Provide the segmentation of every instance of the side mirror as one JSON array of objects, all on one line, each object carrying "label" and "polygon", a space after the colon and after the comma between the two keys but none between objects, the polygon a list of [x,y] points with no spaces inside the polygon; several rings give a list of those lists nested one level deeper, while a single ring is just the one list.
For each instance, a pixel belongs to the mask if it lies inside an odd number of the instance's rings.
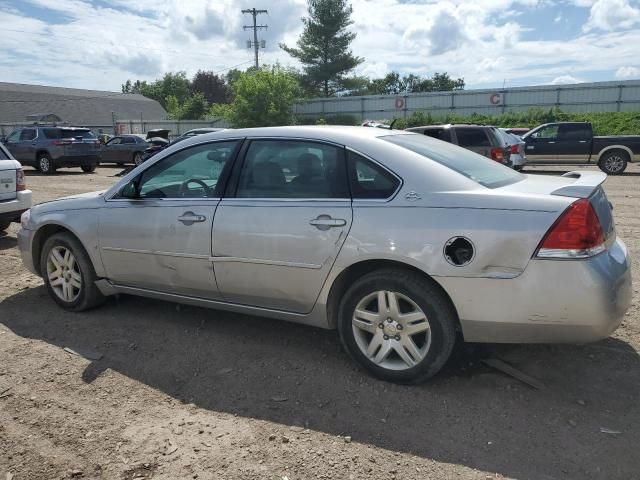
[{"label": "side mirror", "polygon": [[133,179],[123,187],[121,191],[119,197],[127,199],[139,199],[140,197],[138,179]]}]

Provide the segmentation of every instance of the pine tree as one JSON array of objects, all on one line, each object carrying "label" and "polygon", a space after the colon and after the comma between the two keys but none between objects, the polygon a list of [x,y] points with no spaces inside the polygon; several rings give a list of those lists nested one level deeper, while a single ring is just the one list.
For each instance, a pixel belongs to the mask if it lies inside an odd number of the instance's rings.
[{"label": "pine tree", "polygon": [[308,0],[308,17],[302,19],[304,26],[303,32],[297,43],[297,49],[281,44],[280,47],[303,64],[304,75],[302,81],[313,89],[322,91],[325,97],[332,93],[342,88],[345,75],[365,60],[354,56],[349,47],[357,34],[346,30],[353,22],[351,18],[353,10],[346,0]]}]

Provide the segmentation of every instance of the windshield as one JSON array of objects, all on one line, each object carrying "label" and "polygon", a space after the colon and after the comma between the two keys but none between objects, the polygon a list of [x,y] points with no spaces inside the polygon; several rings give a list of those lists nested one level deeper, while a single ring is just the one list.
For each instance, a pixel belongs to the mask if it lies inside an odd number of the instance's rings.
[{"label": "windshield", "polygon": [[414,152],[447,167],[487,188],[496,188],[514,183],[523,180],[524,176],[505,166],[471,151],[421,135],[413,134],[402,134],[385,136],[379,138]]}]

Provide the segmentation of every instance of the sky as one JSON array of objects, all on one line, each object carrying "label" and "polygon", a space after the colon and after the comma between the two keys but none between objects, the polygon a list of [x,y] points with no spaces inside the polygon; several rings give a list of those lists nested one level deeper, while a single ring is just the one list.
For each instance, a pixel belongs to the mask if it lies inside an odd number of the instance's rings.
[{"label": "sky", "polygon": [[[464,79],[468,88],[485,88],[635,79],[640,78],[640,0],[352,0],[354,23],[350,28],[358,35],[352,44],[353,54],[366,59],[354,73],[379,78],[392,70],[426,76],[442,71]],[[253,51],[245,44],[252,34],[242,28],[251,23],[251,16],[240,13],[245,8],[267,9],[269,13],[259,16],[258,21],[269,26],[258,34],[267,43],[260,53],[260,62],[298,67],[298,63],[278,47],[280,43],[294,45],[302,30],[301,18],[306,15],[306,0],[0,0],[0,81],[115,91],[128,79],[153,80],[170,71],[186,71],[190,77],[199,69],[223,73],[232,67],[243,69],[253,64]]]}]

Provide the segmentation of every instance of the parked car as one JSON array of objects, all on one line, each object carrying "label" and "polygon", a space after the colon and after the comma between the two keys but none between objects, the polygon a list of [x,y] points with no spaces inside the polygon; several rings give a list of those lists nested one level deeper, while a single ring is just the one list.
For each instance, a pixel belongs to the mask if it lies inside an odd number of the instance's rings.
[{"label": "parked car", "polygon": [[169,135],[171,131],[167,129],[155,129],[147,132],[146,139],[148,146],[143,153],[142,160],[143,162],[152,157],[152,156],[166,148],[170,143],[169,139]]},{"label": "parked car", "polygon": [[101,163],[132,164],[138,165],[142,163],[142,158],[144,151],[150,146],[144,139],[137,135],[120,135],[112,138],[102,147],[101,156]]},{"label": "parked car", "polygon": [[610,205],[600,184],[607,178],[602,172],[581,171],[562,176],[524,175],[470,151],[426,136],[403,131],[356,127],[268,127],[200,135],[167,148],[104,191],[39,204],[23,215],[18,244],[26,268],[43,277],[48,293],[62,308],[76,312],[97,306],[110,294],[130,294],[281,319],[326,328],[337,328],[344,346],[354,359],[379,378],[404,383],[423,381],[438,372],[450,355],[458,334],[467,342],[587,342],[607,337],[617,328],[630,304],[632,290],[628,252],[615,230]]},{"label": "parked car", "polygon": [[585,122],[560,122],[544,124],[535,128],[523,136],[526,143],[526,148],[529,164],[597,164],[602,171],[611,175],[616,175],[624,172],[628,163],[640,161],[640,136],[594,136],[591,123]]},{"label": "parked car", "polygon": [[450,125],[445,125],[414,127],[406,129],[408,131],[425,135],[434,138],[455,144],[505,165],[511,165],[510,160],[510,149],[505,140],[496,127],[475,125]]},{"label": "parked car", "polygon": [[510,149],[510,160],[513,168],[518,171],[521,171],[526,164],[527,160],[525,150],[525,146],[526,144],[522,138],[514,134],[509,133],[507,129],[500,128],[499,130]]},{"label": "parked car", "polygon": [[216,128],[210,127],[212,128],[199,128],[190,130],[181,135],[170,142],[172,144],[180,142],[186,139],[191,138],[194,136],[201,135],[207,133],[212,133],[224,130],[223,128]]},{"label": "parked car", "polygon": [[89,128],[49,126],[32,126],[17,129],[6,138],[5,145],[12,155],[24,165],[33,166],[44,174],[53,174],[57,168],[68,167],[80,167],[85,172],[94,172],[100,160],[100,143]]},{"label": "parked car", "polygon": [[0,145],[0,233],[8,228],[11,223],[19,220],[22,213],[27,210],[32,206],[32,194],[30,190],[27,190],[25,176],[20,163],[12,157],[9,151],[2,145]]}]

